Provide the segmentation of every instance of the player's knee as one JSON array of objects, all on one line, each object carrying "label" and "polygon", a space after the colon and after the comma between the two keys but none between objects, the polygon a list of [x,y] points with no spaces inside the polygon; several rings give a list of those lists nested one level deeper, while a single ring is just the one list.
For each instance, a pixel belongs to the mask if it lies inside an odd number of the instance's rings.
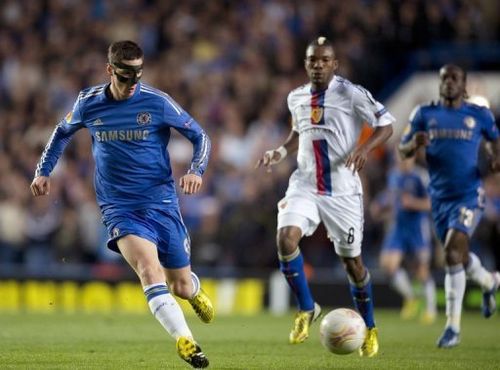
[{"label": "player's knee", "polygon": [[394,263],[393,263],[386,258],[381,258],[380,261],[380,266],[383,271],[386,275],[391,276],[396,272],[397,268]]},{"label": "player's knee", "polygon": [[162,282],[165,282],[165,278],[163,270],[158,264],[139,263],[137,267],[137,273],[143,285],[149,285]]},{"label": "player's knee", "polygon": [[457,265],[465,262],[464,254],[464,250],[465,251],[469,249],[464,247],[459,243],[450,243],[444,247],[444,256],[447,266],[451,266]]},{"label": "player's knee", "polygon": [[286,229],[280,229],[277,235],[277,244],[278,250],[281,255],[289,255],[295,252],[298,247],[298,244],[300,240],[300,235],[298,235],[289,229],[285,228]]},{"label": "player's knee", "polygon": [[423,264],[418,266],[417,265],[416,273],[416,277],[419,281],[424,282],[427,280],[430,275],[430,271],[429,267],[425,264]]},{"label": "player's knee", "polygon": [[360,258],[349,258],[343,257],[342,260],[344,268],[347,273],[351,279],[356,282],[362,282],[366,275],[366,270]]},{"label": "player's knee", "polygon": [[452,266],[457,265],[463,263],[463,254],[459,249],[450,247],[446,247],[448,248],[445,248],[445,259],[446,263],[448,266]]},{"label": "player's knee", "polygon": [[381,267],[384,273],[389,277],[390,277],[394,276],[397,270],[393,265],[389,264],[381,264]]}]

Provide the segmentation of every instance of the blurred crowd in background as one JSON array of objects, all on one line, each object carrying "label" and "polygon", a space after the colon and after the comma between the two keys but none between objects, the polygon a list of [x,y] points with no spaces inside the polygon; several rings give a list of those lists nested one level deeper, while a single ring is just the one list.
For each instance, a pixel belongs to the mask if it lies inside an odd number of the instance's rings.
[{"label": "blurred crowd in background", "polygon": [[[309,1],[276,0],[214,1],[193,0],[175,1],[153,0],[52,0],[36,1],[2,0],[0,8],[0,264],[17,263],[32,271],[40,271],[61,263],[120,263],[120,257],[105,248],[106,234],[95,202],[90,137],[84,129],[76,134],[53,173],[50,196],[33,199],[29,190],[36,163],[54,127],[70,110],[81,88],[108,81],[105,70],[107,48],[111,41],[130,39],[138,42],[145,50],[144,81],[167,92],[204,127],[212,139],[213,151],[201,194],[194,196],[180,196],[183,216],[192,237],[193,265],[222,269],[273,268],[277,265],[275,247],[276,203],[284,194],[289,176],[295,165],[293,158],[269,172],[254,169],[255,162],[264,151],[279,146],[291,128],[285,99],[289,91],[307,81],[303,66],[305,47],[315,36],[324,35],[333,41],[340,64],[339,74],[369,89],[377,98],[395,77],[406,69],[412,52],[438,45],[489,44],[500,38],[497,2],[473,0],[389,0]],[[384,188],[394,151],[389,147],[373,154],[363,173],[366,206]],[[479,244],[486,250],[497,247],[500,224],[500,180],[491,178],[486,182],[490,201]],[[333,266],[333,250],[326,239],[324,229],[305,241],[302,247],[308,261],[317,266]],[[368,266],[375,266],[384,227],[367,213],[364,246]],[[185,172],[192,155],[190,142],[174,135],[169,147],[176,179]],[[419,68],[436,68],[424,59]],[[470,66],[477,66],[477,60],[470,60]]]}]

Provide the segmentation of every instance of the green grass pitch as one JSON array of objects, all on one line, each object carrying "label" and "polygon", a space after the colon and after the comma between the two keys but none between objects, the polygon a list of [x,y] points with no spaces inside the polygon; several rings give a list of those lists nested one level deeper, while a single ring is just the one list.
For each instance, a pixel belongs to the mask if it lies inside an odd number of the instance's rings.
[{"label": "green grass pitch", "polygon": [[[210,360],[212,369],[407,369],[500,369],[500,319],[497,315],[488,320],[482,318],[478,312],[464,313],[461,345],[453,349],[444,350],[435,348],[435,342],[442,329],[444,318],[442,313],[435,325],[423,326],[416,322],[401,321],[396,311],[377,310],[376,315],[380,338],[380,351],[378,356],[370,359],[360,358],[355,354],[340,356],[328,353],[319,343],[318,322],[311,329],[311,336],[304,344],[292,346],[286,343],[292,320],[292,314],[281,317],[264,314],[249,317],[239,316],[218,317],[212,324],[202,324],[193,315],[187,318],[197,339]],[[150,315],[30,314],[4,314],[0,315],[0,369],[185,369],[190,368],[176,355],[174,343]]]}]

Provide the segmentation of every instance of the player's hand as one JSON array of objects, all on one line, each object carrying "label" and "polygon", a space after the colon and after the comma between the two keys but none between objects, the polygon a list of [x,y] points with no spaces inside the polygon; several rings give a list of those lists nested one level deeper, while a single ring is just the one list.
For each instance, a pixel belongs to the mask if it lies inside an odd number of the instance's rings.
[{"label": "player's hand", "polygon": [[271,170],[271,166],[279,163],[284,159],[278,150],[269,150],[264,153],[263,157],[258,160],[255,165],[255,169],[256,168],[263,166],[268,169],[268,172],[272,171]]},{"label": "player's hand", "polygon": [[180,180],[179,184],[184,194],[194,194],[198,192],[201,188],[202,184],[202,178],[199,176],[195,174],[186,174],[180,178]]},{"label": "player's hand", "polygon": [[500,172],[500,158],[496,157],[498,158],[493,159],[490,164],[490,168],[493,173],[495,173]]},{"label": "player's hand", "polygon": [[424,132],[418,132],[416,133],[415,134],[415,142],[416,148],[418,148],[422,146],[428,146],[430,142],[429,139],[428,134]]},{"label": "player's hand", "polygon": [[368,152],[362,147],[358,147],[349,155],[345,163],[345,166],[350,169],[352,169],[353,175],[356,171],[360,171],[364,166],[367,160],[368,156]]},{"label": "player's hand", "polygon": [[33,180],[30,186],[31,191],[34,196],[38,196],[49,195],[50,191],[50,178],[45,176],[38,176],[33,179]]},{"label": "player's hand", "polygon": [[413,207],[414,201],[414,197],[411,195],[407,193],[402,193],[404,194],[401,194],[400,200],[402,208],[407,209],[409,209]]}]

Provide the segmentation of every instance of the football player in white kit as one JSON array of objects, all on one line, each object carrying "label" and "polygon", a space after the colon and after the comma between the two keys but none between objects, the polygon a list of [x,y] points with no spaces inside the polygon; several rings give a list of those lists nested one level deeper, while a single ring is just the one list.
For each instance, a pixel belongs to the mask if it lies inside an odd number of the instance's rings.
[{"label": "football player in white kit", "polygon": [[[278,164],[290,153],[297,151],[298,167],[291,176],[286,196],[278,204],[277,246],[281,269],[298,302],[299,309],[289,339],[292,344],[302,343],[308,336],[310,324],[320,316],[321,308],[313,299],[303,270],[303,258],[298,245],[301,238],[312,234],[319,224],[323,223],[347,273],[355,306],[363,318],[368,328],[364,344],[360,349],[360,356],[372,357],[378,353],[378,339],[374,319],[370,275],[361,258],[361,245],[363,233],[363,212],[362,187],[358,172],[364,165],[371,150],[383,143],[391,136],[394,119],[384,106],[375,100],[367,90],[335,75],[338,65],[332,44],[324,37],[319,37],[309,44],[306,50],[305,66],[310,82],[292,91],[288,97],[288,106],[292,116],[292,129],[284,144],[276,149],[267,151],[256,165],[268,167]],[[362,144],[357,143],[360,133],[365,122],[374,128],[372,135]]]}]

